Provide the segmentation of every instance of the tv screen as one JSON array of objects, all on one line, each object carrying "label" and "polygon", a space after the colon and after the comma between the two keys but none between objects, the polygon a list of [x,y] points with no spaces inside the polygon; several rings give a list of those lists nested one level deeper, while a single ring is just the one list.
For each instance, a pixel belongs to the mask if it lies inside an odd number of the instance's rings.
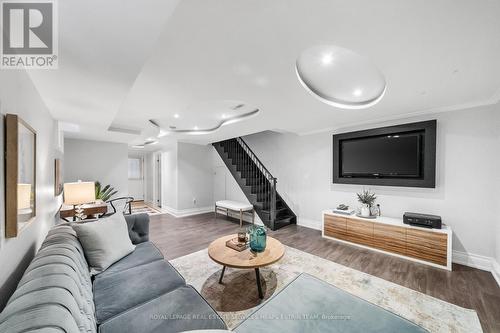
[{"label": "tv screen", "polygon": [[422,158],[421,153],[421,136],[418,132],[413,134],[398,134],[369,137],[340,141],[341,157],[341,173],[342,177],[357,176],[396,177],[419,177],[420,174]]},{"label": "tv screen", "polygon": [[336,184],[346,184],[396,186],[434,188],[436,177],[436,146],[437,120],[424,121],[336,134],[333,135],[333,174],[332,181]]}]

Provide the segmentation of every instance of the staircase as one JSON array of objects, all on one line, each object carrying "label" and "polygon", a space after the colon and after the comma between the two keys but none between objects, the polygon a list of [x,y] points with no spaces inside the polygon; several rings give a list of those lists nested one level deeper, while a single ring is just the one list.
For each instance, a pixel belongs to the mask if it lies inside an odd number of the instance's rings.
[{"label": "staircase", "polygon": [[215,143],[213,145],[250,202],[254,207],[257,214],[266,226],[273,230],[292,224],[296,224],[296,216],[276,190],[276,184],[277,180],[264,166],[242,138],[235,138]]}]

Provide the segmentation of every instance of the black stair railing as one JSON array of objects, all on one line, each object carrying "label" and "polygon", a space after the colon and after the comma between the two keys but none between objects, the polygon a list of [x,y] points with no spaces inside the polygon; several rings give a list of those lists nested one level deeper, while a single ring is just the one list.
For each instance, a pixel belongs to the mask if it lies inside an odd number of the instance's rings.
[{"label": "black stair railing", "polygon": [[239,169],[239,171],[256,180],[255,184],[251,184],[258,186],[257,196],[263,204],[263,208],[269,211],[269,220],[270,226],[274,231],[274,226],[276,219],[276,206],[277,192],[276,190],[277,178],[273,176],[242,138],[239,137],[235,139],[223,141],[222,143],[226,148],[231,157],[236,163]]}]

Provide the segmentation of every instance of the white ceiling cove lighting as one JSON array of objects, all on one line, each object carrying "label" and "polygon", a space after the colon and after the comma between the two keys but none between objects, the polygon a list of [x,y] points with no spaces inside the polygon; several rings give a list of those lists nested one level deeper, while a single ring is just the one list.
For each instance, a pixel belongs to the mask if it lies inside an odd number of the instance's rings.
[{"label": "white ceiling cove lighting", "polygon": [[246,120],[257,115],[260,112],[258,108],[249,105],[241,101],[231,100],[210,100],[191,105],[181,111],[182,117],[175,117],[179,114],[174,115],[175,120],[169,118],[151,119],[148,121],[159,130],[158,138],[171,134],[178,134],[199,135],[212,133],[218,130],[223,126]]},{"label": "white ceiling cove lighting", "polygon": [[347,49],[331,45],[316,45],[305,50],[300,54],[296,62],[296,72],[299,80],[306,90],[324,103],[343,109],[363,109],[374,105],[380,101],[386,92],[386,82],[382,73],[370,60]]}]

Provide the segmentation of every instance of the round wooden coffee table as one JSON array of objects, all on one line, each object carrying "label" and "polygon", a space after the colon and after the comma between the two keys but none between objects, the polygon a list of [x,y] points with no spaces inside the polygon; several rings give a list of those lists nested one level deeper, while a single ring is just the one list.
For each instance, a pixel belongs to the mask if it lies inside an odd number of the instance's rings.
[{"label": "round wooden coffee table", "polygon": [[222,284],[222,281],[226,267],[242,269],[254,269],[256,274],[256,279],[259,298],[263,299],[259,268],[270,265],[280,260],[284,256],[285,249],[282,243],[271,237],[267,236],[266,245],[266,249],[262,252],[259,253],[253,252],[248,248],[246,250],[239,252],[226,246],[226,241],[237,237],[237,234],[220,237],[210,244],[208,248],[208,256],[214,261],[223,266],[222,272],[218,282]]}]

